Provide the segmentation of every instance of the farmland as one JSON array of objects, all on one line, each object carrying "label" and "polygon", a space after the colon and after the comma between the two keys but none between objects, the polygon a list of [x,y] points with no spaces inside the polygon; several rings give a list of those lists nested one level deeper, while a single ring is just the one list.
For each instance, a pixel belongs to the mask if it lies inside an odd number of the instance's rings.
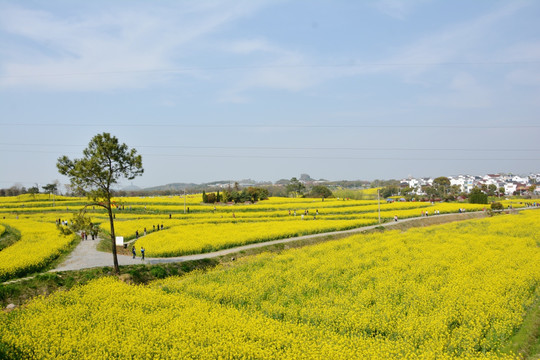
[{"label": "farmland", "polygon": [[540,222],[535,210],[518,215],[509,215],[426,228],[361,235],[277,254],[267,253],[208,271],[156,281],[146,286],[130,286],[111,278],[96,280],[88,285],[32,301],[26,308],[0,316],[1,338],[6,353],[32,358],[219,358],[371,358],[477,358],[488,359],[513,358],[513,354],[501,352],[504,345],[520,327],[528,311],[538,298],[540,251],[536,235],[540,230]]},{"label": "farmland", "polygon": [[[112,277],[97,279],[86,285],[36,299],[14,312],[0,314],[0,357],[43,359],[106,358],[163,358],[352,359],[451,358],[492,359],[518,358],[506,348],[538,303],[540,292],[540,221],[536,210],[423,228],[356,235],[337,240],[285,251],[264,253],[179,277],[173,276],[144,285],[128,285]],[[299,235],[345,229],[378,223],[378,203],[372,200],[270,198],[255,204],[204,206],[196,195],[185,198],[175,197],[117,199],[115,213],[117,233],[145,248],[153,256],[174,256]],[[74,212],[83,206],[84,199],[56,197],[54,205],[47,196],[7,198],[0,206],[0,221],[4,234],[10,229],[20,230],[20,239],[0,253],[1,274],[5,280],[43,269],[76,241],[73,235],[63,235],[55,223],[59,219],[70,222]],[[485,205],[433,203],[397,203],[380,204],[382,222],[429,214],[484,210]],[[107,232],[105,214],[90,207],[88,215]],[[524,206],[518,199],[503,205]]]}]

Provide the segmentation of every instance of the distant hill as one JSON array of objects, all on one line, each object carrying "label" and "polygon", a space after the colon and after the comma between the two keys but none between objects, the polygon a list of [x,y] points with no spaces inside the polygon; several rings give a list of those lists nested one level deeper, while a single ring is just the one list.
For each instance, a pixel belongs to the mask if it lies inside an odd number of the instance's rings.
[{"label": "distant hill", "polygon": [[177,191],[181,192],[185,189],[193,189],[198,188],[202,185],[199,184],[191,183],[173,183],[169,184],[152,187],[142,189],[145,191],[167,191],[165,190],[173,191]]},{"label": "distant hill", "polygon": [[124,187],[120,190],[127,191],[138,191],[143,189],[139,187],[134,185],[130,185],[125,187]]},{"label": "distant hill", "polygon": [[272,182],[259,182],[249,179],[242,180],[224,180],[198,184],[194,183],[174,183],[141,189],[139,190],[151,192],[168,191],[181,192],[185,189],[192,192],[195,190],[201,191],[210,188],[216,188],[225,187],[230,184],[231,186],[237,182],[240,186],[251,186],[272,185]]}]

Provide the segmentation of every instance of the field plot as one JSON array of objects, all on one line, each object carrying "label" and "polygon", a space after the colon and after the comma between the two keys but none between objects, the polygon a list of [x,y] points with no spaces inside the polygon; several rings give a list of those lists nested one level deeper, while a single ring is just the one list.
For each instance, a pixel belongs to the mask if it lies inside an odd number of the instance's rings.
[{"label": "field plot", "polygon": [[59,256],[62,251],[67,249],[72,242],[75,241],[75,235],[64,235],[60,234],[54,223],[46,223],[24,219],[17,220],[0,220],[10,226],[19,230],[21,234],[21,239],[0,252],[0,280],[5,280],[14,277],[43,269],[50,261]]},{"label": "field plot", "polygon": [[[135,244],[136,248],[145,247],[148,257],[167,257],[219,250],[236,246],[295,236],[347,229],[376,224],[379,216],[377,200],[324,199],[294,198],[273,198],[253,204],[222,204],[210,205],[201,203],[201,193],[184,198],[179,196],[145,197],[127,197],[114,199],[114,210],[116,235],[124,237],[125,241],[134,240],[137,233],[140,237]],[[0,224],[6,224],[26,234],[14,249],[0,253],[0,277],[4,279],[24,274],[44,267],[62,251],[73,239],[69,240],[52,226],[59,220],[70,222],[74,214],[82,209],[87,200],[82,198],[40,195],[25,195],[0,199]],[[400,218],[416,217],[422,214],[451,213],[459,210],[476,211],[485,209],[485,205],[418,202],[383,202],[380,206],[381,221],[390,221],[396,216]],[[109,224],[105,213],[97,206],[88,206],[86,211],[94,224],[99,224],[104,237],[108,236]],[[28,235],[24,221],[32,222],[33,235]],[[26,254],[24,257],[12,256],[13,251]],[[517,208],[524,204],[507,203]],[[54,246],[45,245],[44,236],[51,245],[54,241]],[[12,257],[3,262],[4,257]]]},{"label": "field plot", "polygon": [[309,234],[349,229],[374,224],[374,220],[364,219],[356,220],[328,220],[266,221],[235,223],[221,223],[215,224],[209,223],[193,225],[182,225],[172,227],[166,231],[155,232],[138,240],[134,245],[146,248],[148,257],[159,257],[174,256],[197,253],[209,252],[220,249],[254,243]]},{"label": "field plot", "polygon": [[538,300],[540,293],[540,218],[535,210],[516,215],[505,215],[492,218],[410,230],[406,232],[390,231],[378,234],[358,235],[343,239],[275,254],[264,254],[222,266],[210,271],[161,280],[146,286],[129,286],[111,278],[95,281],[88,285],[33,301],[28,306],[0,316],[0,351],[7,357],[38,359],[113,358],[124,359],[170,358],[335,359],[501,359],[519,357],[501,352],[505,344],[520,327],[530,307]]}]

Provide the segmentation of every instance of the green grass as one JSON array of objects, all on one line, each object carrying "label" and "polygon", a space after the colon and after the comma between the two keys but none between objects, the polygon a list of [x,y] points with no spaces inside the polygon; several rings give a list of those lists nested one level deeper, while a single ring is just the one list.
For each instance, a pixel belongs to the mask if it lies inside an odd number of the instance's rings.
[{"label": "green grass", "polygon": [[[60,290],[67,290],[77,285],[83,285],[94,279],[114,275],[112,267],[101,267],[75,271],[51,272],[38,274],[31,278],[22,280],[16,282],[0,285],[0,304],[3,309],[10,303],[20,306],[24,304],[36,296],[47,295]],[[139,265],[120,266],[120,274],[129,274],[131,282],[135,284],[145,284],[154,280],[170,276],[182,275],[198,269],[205,269],[216,266],[220,261],[217,259],[202,259],[202,260],[179,262],[180,263],[167,263],[152,265],[143,264]]]},{"label": "green grass", "polygon": [[516,333],[513,337],[509,339],[508,343],[503,347],[502,352],[509,353],[520,354],[523,359],[540,359],[540,295],[529,310],[520,329]]},{"label": "green grass", "polygon": [[21,236],[20,231],[7,225],[3,224],[6,230],[0,237],[0,251],[12,245],[19,240],[20,240]]}]

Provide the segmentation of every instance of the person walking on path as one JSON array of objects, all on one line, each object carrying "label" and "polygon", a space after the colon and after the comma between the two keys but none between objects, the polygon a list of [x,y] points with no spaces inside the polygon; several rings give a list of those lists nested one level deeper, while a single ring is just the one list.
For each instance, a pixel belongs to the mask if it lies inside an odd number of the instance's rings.
[{"label": "person walking on path", "polygon": [[134,246],[132,248],[133,259],[137,258],[136,257],[136,250]]},{"label": "person walking on path", "polygon": [[142,246],[141,248],[141,253],[142,257],[141,260],[144,260],[145,256],[145,250]]}]

